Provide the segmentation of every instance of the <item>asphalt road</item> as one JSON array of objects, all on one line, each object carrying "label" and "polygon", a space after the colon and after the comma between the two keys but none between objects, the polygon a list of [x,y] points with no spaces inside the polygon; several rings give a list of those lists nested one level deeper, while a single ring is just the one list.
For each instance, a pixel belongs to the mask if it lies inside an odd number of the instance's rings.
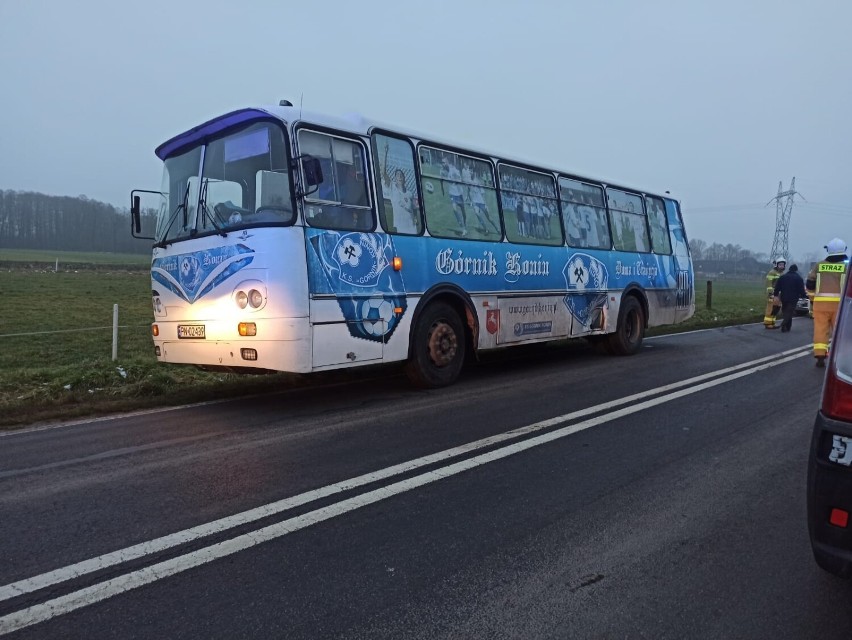
[{"label": "asphalt road", "polygon": [[238,400],[0,435],[0,635],[25,638],[852,638],[852,584],[824,574],[813,562],[807,536],[804,489],[809,439],[823,377],[809,355],[810,321],[798,318],[789,335],[749,326],[654,338],[633,358],[599,357],[584,344],[511,350],[471,366],[454,387],[426,392],[413,390],[391,370],[353,372],[345,383]]}]

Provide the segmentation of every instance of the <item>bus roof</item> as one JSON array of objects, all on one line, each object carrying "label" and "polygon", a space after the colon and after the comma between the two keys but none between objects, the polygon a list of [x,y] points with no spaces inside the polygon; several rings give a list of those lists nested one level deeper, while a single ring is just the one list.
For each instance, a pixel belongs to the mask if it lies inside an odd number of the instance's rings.
[{"label": "bus roof", "polygon": [[621,183],[589,175],[584,173],[557,169],[536,161],[516,156],[511,156],[458,142],[453,142],[407,128],[373,120],[356,113],[349,113],[338,116],[312,111],[305,111],[296,106],[268,105],[259,105],[224,114],[175,136],[157,147],[156,154],[162,161],[181,148],[198,143],[207,138],[241,123],[253,121],[271,116],[288,123],[302,122],[349,132],[368,137],[373,129],[379,129],[404,135],[424,142],[501,160],[547,171],[557,171],[564,174],[614,187],[667,198],[671,200],[678,200],[667,192],[663,195],[657,192],[627,186]]}]

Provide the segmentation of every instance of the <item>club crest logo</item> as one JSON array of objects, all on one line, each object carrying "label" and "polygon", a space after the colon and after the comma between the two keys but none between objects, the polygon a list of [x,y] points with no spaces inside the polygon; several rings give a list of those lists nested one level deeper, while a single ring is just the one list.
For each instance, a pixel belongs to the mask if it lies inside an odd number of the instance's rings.
[{"label": "club crest logo", "polygon": [[590,255],[579,253],[573,255],[564,268],[563,272],[568,290],[578,292],[606,290],[608,279],[607,269],[604,263]]},{"label": "club crest logo", "polygon": [[390,258],[386,253],[386,249],[375,234],[359,233],[350,233],[341,236],[330,255],[335,262],[339,279],[352,286],[368,288],[376,286],[383,272],[390,264]]},{"label": "club crest logo", "polygon": [[198,287],[199,280],[202,275],[200,268],[200,263],[198,259],[195,255],[183,255],[180,261],[179,276],[179,281],[184,290],[192,290]]}]

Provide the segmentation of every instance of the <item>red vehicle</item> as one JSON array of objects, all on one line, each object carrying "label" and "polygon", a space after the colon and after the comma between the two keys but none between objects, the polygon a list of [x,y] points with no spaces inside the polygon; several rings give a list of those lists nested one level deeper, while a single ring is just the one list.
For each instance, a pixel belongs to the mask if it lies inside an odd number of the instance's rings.
[{"label": "red vehicle", "polygon": [[852,577],[852,485],[852,309],[852,278],[847,278],[844,296],[841,300],[827,364],[820,409],[817,415],[813,432],[808,473],[807,494],[809,534],[816,563],[825,570],[843,578]]}]

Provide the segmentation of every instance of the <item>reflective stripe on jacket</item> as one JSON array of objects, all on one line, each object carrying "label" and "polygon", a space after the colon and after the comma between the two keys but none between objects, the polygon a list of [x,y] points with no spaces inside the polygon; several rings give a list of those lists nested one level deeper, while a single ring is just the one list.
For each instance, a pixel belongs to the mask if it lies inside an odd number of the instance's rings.
[{"label": "reflective stripe on jacket", "polygon": [[823,262],[818,263],[816,270],[816,281],[813,302],[839,302],[845,281],[846,267],[846,262]]}]

